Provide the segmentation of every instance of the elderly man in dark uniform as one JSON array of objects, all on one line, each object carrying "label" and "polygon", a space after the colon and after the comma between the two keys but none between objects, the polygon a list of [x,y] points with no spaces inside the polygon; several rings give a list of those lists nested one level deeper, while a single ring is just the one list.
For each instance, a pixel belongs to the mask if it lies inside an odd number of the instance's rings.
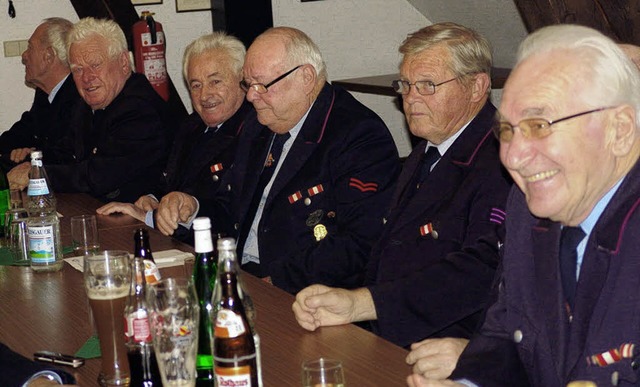
[{"label": "elderly man in dark uniform", "polygon": [[500,140],[500,157],[518,186],[511,193],[507,204],[508,218],[503,260],[503,272],[496,303],[488,309],[485,323],[463,353],[452,376],[455,381],[428,382],[416,376],[409,378],[411,386],[461,385],[504,386],[565,386],[574,381],[589,381],[598,386],[637,386],[640,379],[638,348],[640,341],[640,253],[640,213],[639,209],[640,187],[640,73],[633,63],[614,42],[597,31],[582,26],[558,25],[543,28],[528,36],[520,46],[517,63],[505,86],[500,108],[501,117],[496,132]]},{"label": "elderly man in dark uniform", "polygon": [[368,254],[373,243],[379,236],[383,219],[399,168],[397,151],[388,130],[380,118],[345,91],[327,83],[324,61],[317,47],[306,34],[293,28],[279,27],[266,31],[255,40],[247,52],[242,85],[247,91],[247,98],[254,106],[257,112],[248,116],[240,141],[233,169],[226,177],[214,201],[199,203],[203,207],[197,212],[197,203],[191,196],[182,194],[168,195],[161,201],[157,219],[160,230],[168,234],[175,230],[178,221],[184,221],[195,214],[212,216],[214,224],[229,219],[237,226],[226,233],[239,237],[238,253],[244,269],[290,292],[295,292],[309,284],[318,282],[338,286],[353,287],[361,284]]},{"label": "elderly man in dark uniform", "polygon": [[[172,117],[167,117],[167,105],[156,93],[144,75],[132,73],[125,36],[119,26],[114,21],[85,18],[75,24],[67,40],[70,67],[79,93],[86,103],[73,110],[74,147],[73,162],[45,164],[54,192],[86,192],[103,201],[114,200],[133,201],[153,187],[157,187],[162,181],[162,171],[165,164],[168,145],[168,128],[172,127]],[[27,186],[29,163],[23,163],[9,172],[10,183],[18,188]]]},{"label": "elderly man in dark uniform", "polygon": [[245,93],[240,86],[245,53],[244,44],[236,38],[220,32],[215,32],[197,39],[186,48],[183,59],[183,76],[189,87],[194,112],[182,124],[176,134],[165,172],[165,187],[153,195],[143,195],[134,204],[117,202],[111,202],[97,210],[98,214],[126,213],[146,223],[150,226],[154,226],[153,212],[159,205],[155,195],[162,195],[172,191],[180,191],[193,195],[201,200],[213,197],[223,176],[232,166],[237,144],[237,139],[242,130],[245,117],[251,109],[251,105],[245,100]]},{"label": "elderly man in dark uniform", "polygon": [[422,139],[405,162],[382,235],[372,250],[365,287],[349,290],[313,285],[298,294],[293,309],[301,326],[312,331],[322,326],[345,324],[357,321],[370,321],[374,332],[403,347],[427,338],[455,337],[463,340],[429,340],[413,346],[417,352],[410,357],[411,364],[423,357],[433,356],[415,365],[417,371],[433,374],[439,369],[437,355],[451,346],[455,348],[453,360],[446,362],[445,372],[450,372],[455,364],[455,359],[478,324],[499,260],[499,230],[505,218],[505,202],[511,183],[498,158],[498,144],[491,131],[496,109],[489,100],[490,87],[491,49],[486,39],[474,31],[453,23],[439,23],[410,34],[400,47],[403,58],[400,68],[400,80],[394,82],[394,88],[403,97],[403,107],[411,132]]},{"label": "elderly man in dark uniform", "polygon": [[8,169],[25,160],[33,149],[43,150],[45,163],[62,162],[72,160],[73,144],[70,138],[72,127],[69,113],[76,104],[82,101],[70,73],[65,44],[67,35],[74,25],[69,21],[61,18],[47,18],[39,25],[30,37],[27,50],[22,54],[22,62],[25,67],[25,83],[36,88],[33,104],[29,111],[23,113],[20,120],[0,136],[0,156],[3,166]]},{"label": "elderly man in dark uniform", "polygon": [[59,369],[53,367],[49,364],[37,363],[30,360],[13,351],[3,343],[0,343],[0,384],[4,386],[44,387],[65,385],[63,386],[71,386],[75,381],[74,377],[68,373]]}]

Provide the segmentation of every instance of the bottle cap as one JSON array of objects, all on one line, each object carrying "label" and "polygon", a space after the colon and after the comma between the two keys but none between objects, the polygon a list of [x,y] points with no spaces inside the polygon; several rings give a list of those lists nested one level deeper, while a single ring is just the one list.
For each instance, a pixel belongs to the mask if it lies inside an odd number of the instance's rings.
[{"label": "bottle cap", "polygon": [[43,155],[42,152],[43,151],[36,150],[31,152],[30,156],[32,160],[35,159],[41,159]]},{"label": "bottle cap", "polygon": [[207,217],[199,217],[194,219],[193,223],[193,227],[194,231],[205,230],[207,230],[211,228],[211,223],[209,218]]},{"label": "bottle cap", "polygon": [[225,238],[218,239],[217,243],[217,247],[219,251],[224,250],[235,250],[236,248],[236,242],[234,238],[227,237]]}]

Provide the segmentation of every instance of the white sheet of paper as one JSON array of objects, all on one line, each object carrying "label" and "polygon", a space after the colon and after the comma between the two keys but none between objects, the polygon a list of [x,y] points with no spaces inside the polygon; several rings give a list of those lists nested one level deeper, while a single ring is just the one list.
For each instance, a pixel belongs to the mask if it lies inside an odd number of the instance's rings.
[{"label": "white sheet of paper", "polygon": [[[187,252],[185,252],[175,249],[167,250],[153,252],[154,259],[158,268],[184,265],[185,260],[194,259],[194,254]],[[68,263],[78,271],[83,272],[83,256],[76,256],[64,259]]]}]

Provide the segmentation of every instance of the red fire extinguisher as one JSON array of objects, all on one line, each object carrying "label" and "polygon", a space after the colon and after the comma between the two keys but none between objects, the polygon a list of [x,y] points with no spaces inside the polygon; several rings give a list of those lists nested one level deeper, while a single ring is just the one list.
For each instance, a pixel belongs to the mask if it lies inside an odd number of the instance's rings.
[{"label": "red fire extinguisher", "polygon": [[166,65],[166,48],[164,32],[161,23],[157,22],[153,19],[153,13],[143,10],[140,20],[133,25],[134,56],[136,72],[144,74],[156,91],[165,101],[169,99],[169,94],[168,77]]}]

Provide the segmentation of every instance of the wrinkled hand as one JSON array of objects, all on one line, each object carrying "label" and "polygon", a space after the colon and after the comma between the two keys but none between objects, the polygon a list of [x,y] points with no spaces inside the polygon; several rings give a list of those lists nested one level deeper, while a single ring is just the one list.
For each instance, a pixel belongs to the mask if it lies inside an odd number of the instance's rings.
[{"label": "wrinkled hand", "polygon": [[74,386],[77,387],[77,385],[66,385],[68,384],[62,385],[58,384],[56,381],[48,380],[50,379],[44,377],[40,377],[31,381],[27,386],[30,387],[47,387],[51,386],[62,387],[70,387]]},{"label": "wrinkled hand", "polygon": [[19,163],[25,160],[27,156],[29,156],[31,152],[36,150],[36,148],[16,148],[11,151],[10,156],[10,160],[14,162],[15,163]]},{"label": "wrinkled hand", "polygon": [[466,387],[459,383],[449,380],[433,380],[427,379],[420,375],[416,374],[411,374],[407,379],[407,385],[410,387]]},{"label": "wrinkled hand", "polygon": [[450,376],[456,365],[458,358],[467,345],[469,340],[460,338],[440,338],[438,339],[428,339],[415,343],[411,344],[411,352],[407,355],[406,360],[407,364],[413,365],[413,373],[421,375],[428,379],[444,379]]},{"label": "wrinkled hand", "polygon": [[138,198],[134,204],[137,207],[141,209],[146,212],[155,210],[159,207],[159,202],[153,197],[148,195],[144,195],[139,198]]},{"label": "wrinkled hand", "polygon": [[140,221],[144,222],[146,215],[146,211],[143,210],[130,203],[115,202],[111,202],[97,209],[95,213],[102,215],[110,215],[116,213],[121,213],[129,215]]},{"label": "wrinkled hand", "polygon": [[7,174],[7,178],[11,189],[17,189],[22,190],[28,186],[29,180],[30,162],[25,162],[16,166],[10,170]]},{"label": "wrinkled hand", "polygon": [[311,285],[298,293],[292,307],[296,319],[303,328],[312,331],[316,330],[319,326],[331,326],[347,324],[356,321],[371,320],[376,318],[375,307],[370,293],[368,289],[364,288],[349,290],[338,288],[333,288],[322,285]]},{"label": "wrinkled hand", "polygon": [[197,205],[195,198],[190,195],[180,192],[174,191],[164,196],[159,203],[155,221],[156,228],[165,235],[171,236],[178,227],[178,222],[186,222],[194,213],[196,211]]}]

